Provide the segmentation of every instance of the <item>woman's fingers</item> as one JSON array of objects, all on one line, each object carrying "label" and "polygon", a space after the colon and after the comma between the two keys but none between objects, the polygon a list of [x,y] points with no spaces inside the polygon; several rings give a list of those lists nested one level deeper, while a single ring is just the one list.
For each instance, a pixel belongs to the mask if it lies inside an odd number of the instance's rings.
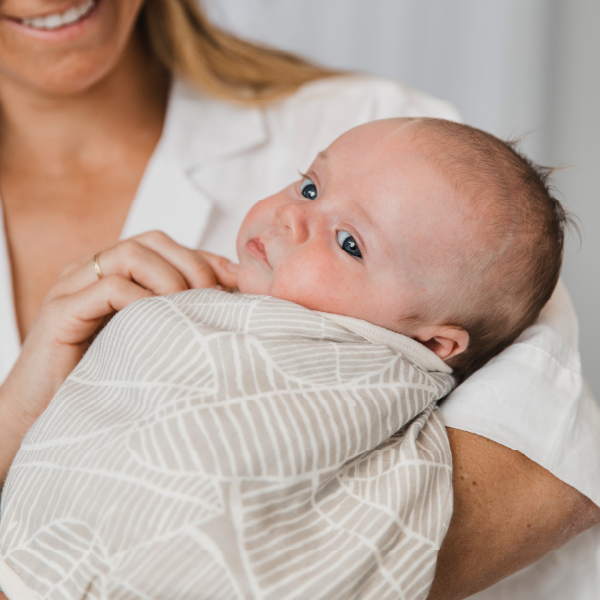
[{"label": "woman's fingers", "polygon": [[53,301],[56,306],[50,307],[57,317],[62,318],[63,326],[57,329],[55,335],[60,343],[71,344],[76,344],[86,341],[91,334],[95,331],[105,317],[124,309],[135,301],[153,296],[152,292],[147,289],[120,275],[109,275],[89,286],[69,295],[58,298]]},{"label": "woman's fingers", "polygon": [[164,295],[187,290],[188,286],[184,276],[177,267],[158,253],[137,239],[127,240],[100,254],[98,258],[98,263],[104,276],[111,275],[119,275],[135,282],[157,295]]},{"label": "woman's fingers", "polygon": [[151,231],[135,237],[135,240],[153,250],[180,272],[191,289],[211,287],[217,284],[229,288],[237,288],[237,265],[225,258],[206,252],[183,247],[161,231]]},{"label": "woman's fingers", "polygon": [[[104,279],[111,276],[116,275],[130,280],[157,295],[164,295],[187,290],[188,286],[184,277],[175,267],[151,249],[137,241],[132,239],[120,243],[113,247],[101,252],[96,258]],[[71,264],[63,273],[49,294],[50,298],[60,297],[84,288],[98,281],[98,276],[94,269],[93,258],[91,256]]]},{"label": "woman's fingers", "polygon": [[227,288],[233,289],[237,288],[237,274],[239,269],[239,265],[228,260],[227,258],[219,256],[200,250],[195,250],[211,267],[216,277],[217,283]]},{"label": "woman's fingers", "polygon": [[153,296],[152,292],[119,275],[109,275],[94,283],[73,293],[53,298],[44,306],[40,314],[39,330],[50,332],[57,343],[75,345],[85,342],[95,331],[105,317],[125,308],[130,304],[138,300]]},{"label": "woman's fingers", "polygon": [[[205,288],[220,285],[226,288],[235,288],[237,284],[237,265],[224,258],[204,252],[183,247],[161,232],[149,232],[128,240],[126,240],[98,254],[97,261],[103,276],[116,275],[129,279],[157,295],[171,294],[193,288]],[[98,277],[94,269],[92,255],[73,262],[64,269],[57,283],[48,296],[54,298],[75,292],[97,281]]]}]

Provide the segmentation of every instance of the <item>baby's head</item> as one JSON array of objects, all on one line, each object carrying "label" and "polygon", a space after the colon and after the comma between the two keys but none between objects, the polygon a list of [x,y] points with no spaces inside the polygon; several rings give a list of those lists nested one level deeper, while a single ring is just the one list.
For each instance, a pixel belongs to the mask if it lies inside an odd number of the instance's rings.
[{"label": "baby's head", "polygon": [[257,203],[247,215],[238,234],[237,248],[240,261],[238,284],[242,292],[286,299],[315,310],[355,317],[417,339],[463,375],[469,374],[507,346],[534,321],[554,290],[560,272],[566,215],[559,203],[551,196],[546,182],[547,172],[520,155],[512,146],[480,130],[448,121],[424,119],[387,119],[360,126],[341,136],[313,162],[307,174],[281,192]]}]

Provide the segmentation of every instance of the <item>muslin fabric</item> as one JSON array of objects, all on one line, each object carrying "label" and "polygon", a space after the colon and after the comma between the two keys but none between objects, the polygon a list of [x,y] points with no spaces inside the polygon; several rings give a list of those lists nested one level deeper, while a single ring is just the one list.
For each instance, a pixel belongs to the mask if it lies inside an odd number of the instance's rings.
[{"label": "muslin fabric", "polygon": [[276,298],[227,294],[216,290],[199,290],[135,303],[112,319],[27,436],[11,468],[4,492],[0,540],[0,582],[10,598],[213,599],[425,599],[434,574],[437,555],[452,513],[451,458],[446,432],[435,405],[455,384],[445,363],[411,339],[350,318],[339,324],[327,316]]}]

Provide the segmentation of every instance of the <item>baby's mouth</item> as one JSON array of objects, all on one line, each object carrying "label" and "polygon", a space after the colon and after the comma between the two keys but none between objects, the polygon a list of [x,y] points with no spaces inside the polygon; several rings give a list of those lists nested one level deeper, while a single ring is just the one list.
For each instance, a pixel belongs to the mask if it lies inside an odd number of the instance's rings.
[{"label": "baby's mouth", "polygon": [[246,243],[246,250],[251,254],[263,262],[270,267],[264,245],[256,238],[253,238]]},{"label": "baby's mouth", "polygon": [[41,16],[37,16],[28,18],[18,18],[6,17],[11,20],[35,30],[55,30],[67,27],[73,25],[86,18],[93,10],[97,4],[97,0],[85,0],[76,4],[63,12],[57,12]]}]

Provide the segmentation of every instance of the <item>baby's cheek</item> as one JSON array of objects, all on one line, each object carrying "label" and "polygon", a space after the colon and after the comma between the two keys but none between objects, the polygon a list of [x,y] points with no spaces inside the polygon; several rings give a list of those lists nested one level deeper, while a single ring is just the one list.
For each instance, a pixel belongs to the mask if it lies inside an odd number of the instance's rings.
[{"label": "baby's cheek", "polygon": [[343,274],[323,261],[309,259],[304,261],[298,261],[279,269],[273,282],[270,293],[274,297],[290,301],[308,308],[325,312],[343,312],[347,304],[349,284],[344,279]]}]

